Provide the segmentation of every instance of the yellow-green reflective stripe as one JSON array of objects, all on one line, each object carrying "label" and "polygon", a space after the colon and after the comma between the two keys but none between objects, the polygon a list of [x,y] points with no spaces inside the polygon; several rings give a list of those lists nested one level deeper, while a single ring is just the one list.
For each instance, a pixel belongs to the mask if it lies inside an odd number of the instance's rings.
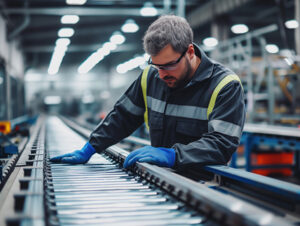
[{"label": "yellow-green reflective stripe", "polygon": [[150,68],[150,65],[146,67],[143,72],[141,80],[141,84],[143,96],[144,101],[145,105],[144,119],[145,125],[146,123],[146,127],[149,131],[148,117],[148,113],[147,100],[147,80],[148,72]]},{"label": "yellow-green reflective stripe", "polygon": [[214,90],[212,96],[211,96],[207,111],[207,120],[209,120],[210,113],[212,112],[215,105],[216,100],[219,93],[222,88],[230,82],[234,80],[241,82],[238,76],[234,74],[230,74],[232,75],[228,75],[222,79]]}]

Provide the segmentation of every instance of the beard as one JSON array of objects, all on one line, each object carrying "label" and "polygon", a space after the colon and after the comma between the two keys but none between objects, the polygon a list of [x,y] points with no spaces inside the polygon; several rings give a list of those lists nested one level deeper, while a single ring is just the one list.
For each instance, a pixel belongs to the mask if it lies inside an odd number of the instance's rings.
[{"label": "beard", "polygon": [[190,81],[191,79],[192,67],[189,61],[185,58],[183,59],[185,59],[186,67],[182,74],[179,77],[174,83],[172,88],[175,89],[182,88],[187,85]]}]

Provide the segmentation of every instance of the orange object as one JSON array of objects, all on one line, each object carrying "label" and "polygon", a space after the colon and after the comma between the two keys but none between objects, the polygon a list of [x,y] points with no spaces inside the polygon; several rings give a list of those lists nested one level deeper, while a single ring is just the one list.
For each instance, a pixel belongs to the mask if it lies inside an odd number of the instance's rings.
[{"label": "orange object", "polygon": [[[251,156],[251,163],[253,166],[268,165],[283,165],[281,164],[287,165],[291,165],[292,167],[294,157],[294,153],[292,152],[282,152],[276,153],[272,152],[274,153],[252,153]],[[286,176],[291,176],[292,174],[292,169],[288,168],[271,168],[267,169],[253,169],[252,172],[255,173],[262,175],[267,176],[271,174],[280,174]]]},{"label": "orange object", "polygon": [[4,134],[7,134],[11,132],[11,125],[9,121],[0,121],[0,132]]},{"label": "orange object", "polygon": [[240,157],[241,156],[244,154],[244,145],[239,145],[237,149],[237,153]]},{"label": "orange object", "polygon": [[101,112],[99,116],[101,120],[102,118],[102,120],[106,117],[106,113],[105,112]]}]

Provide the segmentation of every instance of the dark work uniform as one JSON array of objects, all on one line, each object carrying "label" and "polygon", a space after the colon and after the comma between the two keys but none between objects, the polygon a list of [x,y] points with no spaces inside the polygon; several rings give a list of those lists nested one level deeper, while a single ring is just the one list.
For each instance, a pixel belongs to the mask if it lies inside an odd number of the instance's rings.
[{"label": "dark work uniform", "polygon": [[[151,145],[155,147],[161,147],[174,148],[176,151],[176,160],[174,168],[181,169],[192,166],[200,166],[210,164],[225,164],[230,160],[231,156],[235,151],[239,143],[245,119],[245,109],[243,89],[239,81],[235,80],[229,82],[219,90],[213,109],[209,115],[207,113],[210,100],[213,93],[218,84],[228,75],[235,75],[232,71],[220,64],[210,60],[200,48],[195,45],[195,54],[201,58],[201,62],[190,82],[182,88],[175,89],[170,89],[159,77],[158,71],[154,68],[150,68],[147,79],[147,100]],[[128,89],[122,97],[118,100],[113,109],[101,123],[97,127],[90,137],[89,142],[99,153],[106,148],[118,142],[128,136],[140,126],[145,121],[143,116],[145,109],[141,85],[141,74],[137,79]]]}]

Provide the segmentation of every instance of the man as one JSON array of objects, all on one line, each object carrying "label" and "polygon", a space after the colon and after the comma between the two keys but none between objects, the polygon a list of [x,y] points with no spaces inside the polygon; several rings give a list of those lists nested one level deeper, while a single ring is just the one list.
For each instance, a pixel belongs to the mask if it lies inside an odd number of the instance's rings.
[{"label": "man", "polygon": [[[128,155],[124,163],[125,168],[132,166],[136,162],[146,162],[166,167],[171,167],[178,170],[183,170],[188,167],[199,166],[210,164],[226,164],[238,146],[245,119],[245,110],[243,89],[237,76],[231,71],[220,64],[211,61],[197,45],[193,44],[193,32],[187,21],[183,18],[171,15],[167,15],[159,18],[150,25],[144,37],[144,49],[151,57],[149,63],[151,67],[146,75],[147,77],[140,75],[117,102],[114,108],[92,133],[87,144],[82,149],[72,153],[52,158],[51,162],[76,163],[86,163],[95,152],[99,153],[108,147],[118,142],[129,135],[144,123],[144,113],[146,108],[146,120],[148,117],[151,145],[135,150]],[[146,89],[141,86],[143,78]]]}]

